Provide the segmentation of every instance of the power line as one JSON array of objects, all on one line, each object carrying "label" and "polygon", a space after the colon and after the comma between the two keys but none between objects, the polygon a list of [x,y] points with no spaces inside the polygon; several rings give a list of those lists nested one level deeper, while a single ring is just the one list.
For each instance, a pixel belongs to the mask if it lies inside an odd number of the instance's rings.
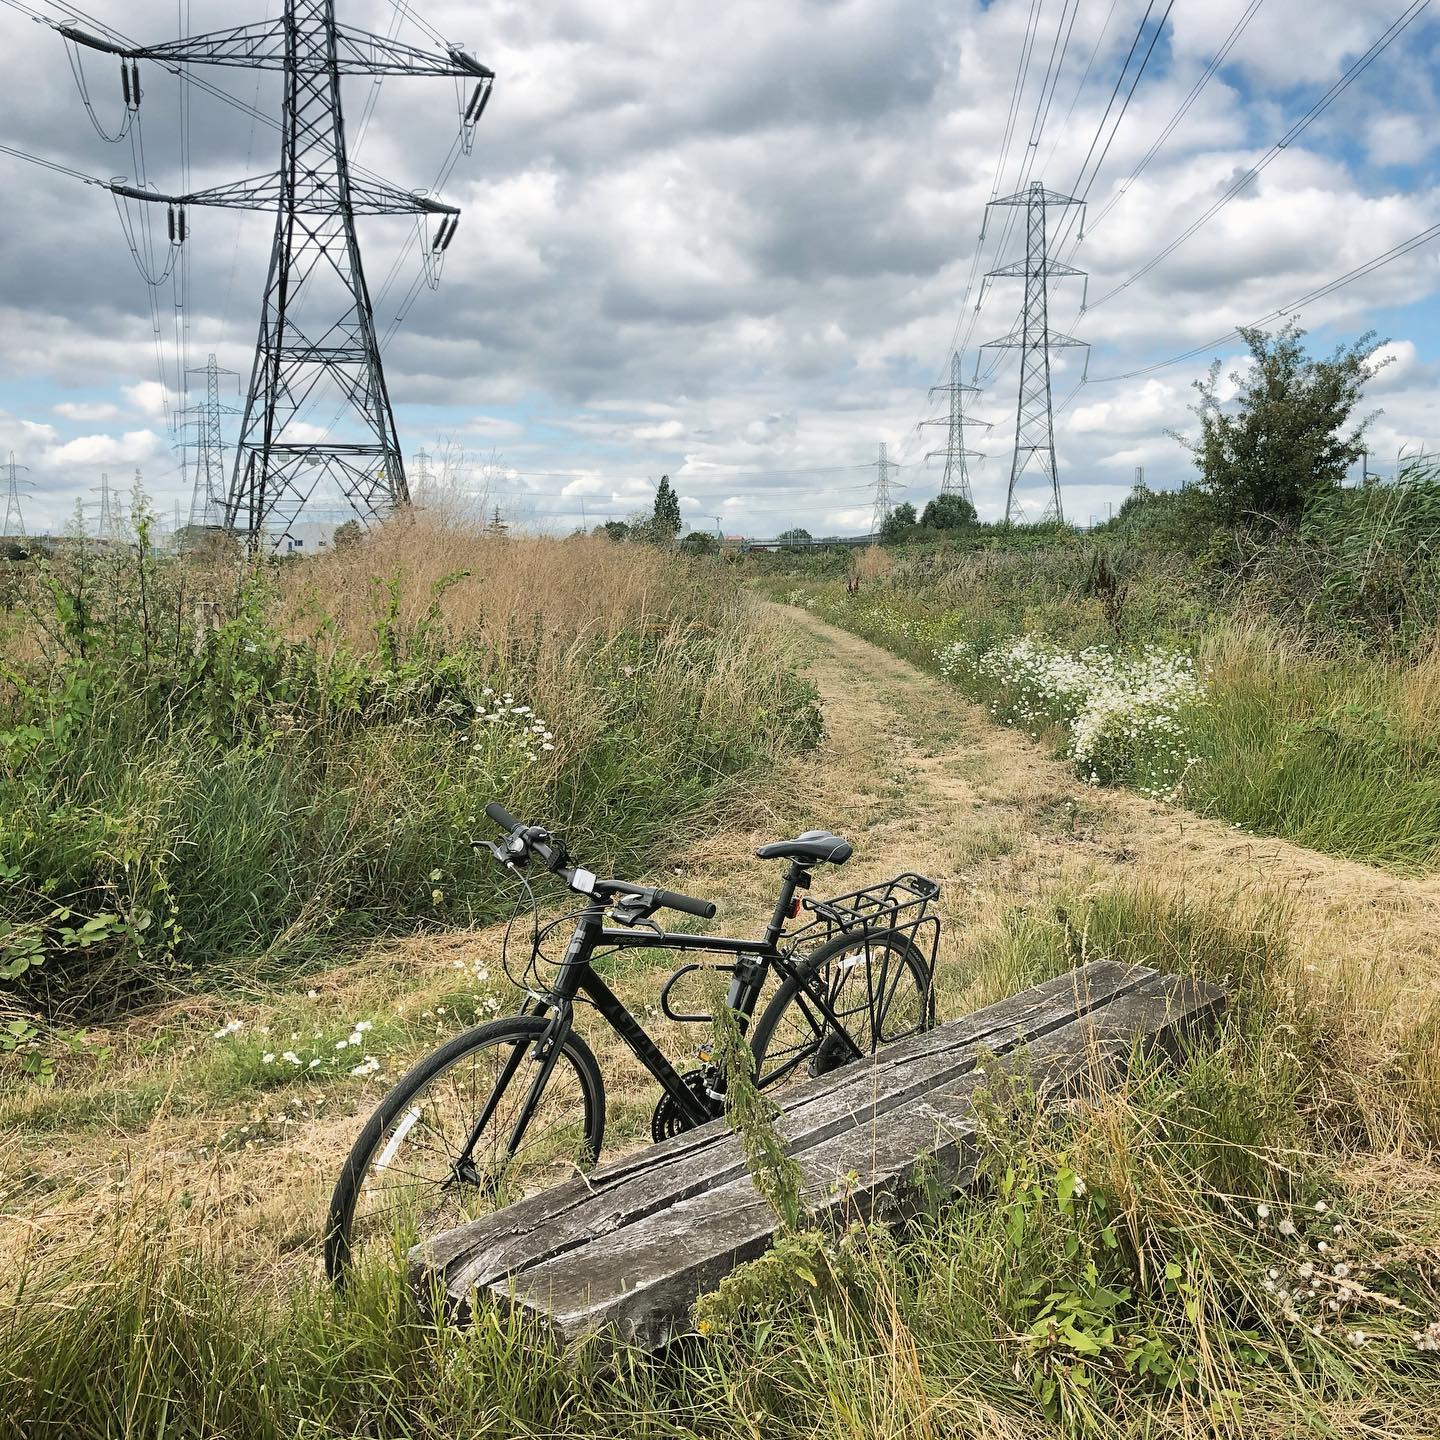
[{"label": "power line", "polygon": [[1249,4],[1185,98],[1141,159],[1115,192],[1096,214],[1087,219],[1087,233],[1092,234],[1110,212],[1124,197],[1131,185],[1149,165],[1192,108],[1202,92],[1227,58],[1265,0],[1250,0]]},{"label": "power line", "polygon": [[108,182],[89,175],[59,162],[48,159],[6,144],[0,144],[0,151],[6,154],[80,181],[86,184],[108,188]]},{"label": "power line", "polygon": [[[1253,321],[1243,328],[1259,328],[1300,309],[1335,292],[1432,241],[1440,238],[1440,223],[1426,229],[1325,284]],[[1239,336],[1242,327],[1237,327],[1211,341],[1169,358],[1114,375],[1088,379],[1088,384],[1108,384],[1141,377],[1214,351]]]},{"label": "power line", "polygon": [[1431,0],[1413,0],[1374,44],[1337,79],[1311,107],[1217,200],[1179,235],[1126,279],[1090,304],[1092,309],[1113,298],[1152,270],[1196,233],[1237,196],[1320,116],[1429,5]]},{"label": "power line", "polygon": [[[1091,189],[1096,181],[1134,95],[1145,72],[1174,5],[1174,0],[1167,0],[1166,8],[1150,38],[1149,44],[1136,71],[1121,107],[1090,176],[1080,193],[1082,199],[1087,199]],[[1068,237],[1070,217],[1066,216],[1066,234]],[[1059,243],[1063,244],[1067,236],[1061,236]]]}]

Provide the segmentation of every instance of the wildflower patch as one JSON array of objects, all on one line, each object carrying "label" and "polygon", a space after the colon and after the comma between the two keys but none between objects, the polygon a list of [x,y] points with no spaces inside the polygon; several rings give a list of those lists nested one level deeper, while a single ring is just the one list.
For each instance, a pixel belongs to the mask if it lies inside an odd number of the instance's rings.
[{"label": "wildflower patch", "polygon": [[1204,687],[1188,654],[1152,646],[1133,656],[1093,646],[1075,653],[1026,635],[985,649],[957,640],[935,650],[935,663],[943,676],[985,704],[995,719],[1031,732],[1054,723],[1068,731],[1067,750],[1082,777],[1093,784],[1126,783],[1151,796],[1172,797],[1196,758],[1189,743],[1185,712],[1204,701]]}]

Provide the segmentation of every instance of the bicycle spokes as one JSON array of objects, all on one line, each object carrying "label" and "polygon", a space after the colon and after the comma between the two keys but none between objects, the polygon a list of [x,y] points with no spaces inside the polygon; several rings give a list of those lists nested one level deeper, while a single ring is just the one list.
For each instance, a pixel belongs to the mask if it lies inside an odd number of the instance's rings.
[{"label": "bicycle spokes", "polygon": [[467,1055],[424,1087],[392,1126],[365,1176],[352,1229],[357,1240],[384,1233],[407,1243],[477,1217],[568,1178],[591,1163],[581,1079],[556,1046],[546,1062],[535,1059],[533,1039],[520,1042],[502,1042]]}]

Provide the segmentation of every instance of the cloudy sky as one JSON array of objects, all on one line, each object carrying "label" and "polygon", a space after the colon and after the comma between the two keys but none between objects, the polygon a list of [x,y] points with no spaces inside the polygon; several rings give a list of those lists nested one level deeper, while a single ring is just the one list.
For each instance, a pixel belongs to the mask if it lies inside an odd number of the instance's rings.
[{"label": "cloudy sky", "polygon": [[[1016,325],[1019,281],[971,281],[1021,256],[1023,229],[997,210],[978,248],[985,203],[1031,179],[1090,200],[1085,236],[1052,211],[1054,253],[1090,273],[1086,311],[1078,278],[1054,282],[1050,321],[1094,346],[1084,387],[1082,349],[1056,353],[1057,448],[1068,516],[1083,522],[1125,496],[1139,465],[1152,485],[1179,484],[1190,462],[1167,431],[1187,426],[1192,379],[1238,347],[1216,339],[1294,302],[1439,223],[1435,158],[1440,6],[1427,9],[1279,150],[1272,150],[1408,8],[1405,0],[1182,0],[1148,6],[1139,0],[732,0],[558,0],[554,3],[339,0],[341,21],[432,44],[405,9],[497,71],[493,101],[442,193],[465,212],[437,289],[410,294],[420,266],[407,219],[364,220],[361,235],[404,451],[427,448],[525,524],[560,529],[637,509],[668,470],[692,524],[759,536],[801,523],[817,533],[864,530],[877,445],[886,441],[906,497],[922,501],[938,489],[940,430],[917,428],[960,340],[966,379],[981,374],[975,493],[983,516],[1002,511],[1013,440],[1019,356],[975,349]],[[139,274],[108,191],[0,154],[0,449],[27,466],[29,528],[59,527],[101,479],[126,487],[137,468],[162,511],[188,501],[177,373],[215,351],[221,365],[248,378],[271,226],[263,214],[191,210],[186,325],[176,322],[174,277],[152,291]],[[274,167],[278,132],[179,81],[145,61],[141,132],[108,144],[124,113],[114,60],[84,55],[91,124],[61,38],[25,13],[78,14],[74,7],[0,0],[0,92],[9,97],[1,142],[100,178],[137,175],[136,139],[155,186],[181,188],[181,112],[188,113],[191,184],[197,188]],[[1317,349],[1376,329],[1395,360],[1372,385],[1374,466],[1388,472],[1400,447],[1439,442],[1436,240],[1299,310]],[[360,164],[410,190],[433,183],[456,136],[457,97],[451,80],[346,81],[347,124]],[[175,38],[178,6],[168,0],[86,0],[94,18],[147,41]],[[279,0],[182,0],[191,33],[278,11]],[[204,78],[269,114],[279,106],[276,77],[208,67]],[[1149,264],[1262,161],[1262,171],[1157,265]],[[1114,379],[1199,347],[1200,356],[1132,378]],[[1233,39],[1226,57],[1165,135],[1216,55]],[[155,215],[154,264],[165,262],[163,215]]]}]

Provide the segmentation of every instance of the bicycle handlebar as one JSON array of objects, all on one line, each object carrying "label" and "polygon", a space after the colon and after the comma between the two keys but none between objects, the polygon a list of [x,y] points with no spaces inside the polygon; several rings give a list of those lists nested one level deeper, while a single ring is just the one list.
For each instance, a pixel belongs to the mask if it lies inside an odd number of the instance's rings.
[{"label": "bicycle handlebar", "polygon": [[713,903],[680,893],[658,888],[652,891],[655,903],[659,906],[690,914],[703,919],[712,919],[716,913],[718,907]]},{"label": "bicycle handlebar", "polygon": [[497,802],[491,801],[485,807],[485,815],[507,832],[515,832],[521,828],[520,822],[513,817],[504,807]]},{"label": "bicycle handlebar", "polygon": [[[552,839],[543,827],[523,825],[496,801],[485,805],[485,814],[521,846],[514,853],[514,858],[522,862],[527,853],[533,852],[571,888],[604,901],[622,895],[634,897],[646,910],[664,907],[704,919],[714,918],[717,908],[715,903],[657,887],[648,887],[624,881],[599,879],[589,872],[565,865],[566,856],[563,845]],[[504,861],[507,857],[496,847],[496,856]]]}]

